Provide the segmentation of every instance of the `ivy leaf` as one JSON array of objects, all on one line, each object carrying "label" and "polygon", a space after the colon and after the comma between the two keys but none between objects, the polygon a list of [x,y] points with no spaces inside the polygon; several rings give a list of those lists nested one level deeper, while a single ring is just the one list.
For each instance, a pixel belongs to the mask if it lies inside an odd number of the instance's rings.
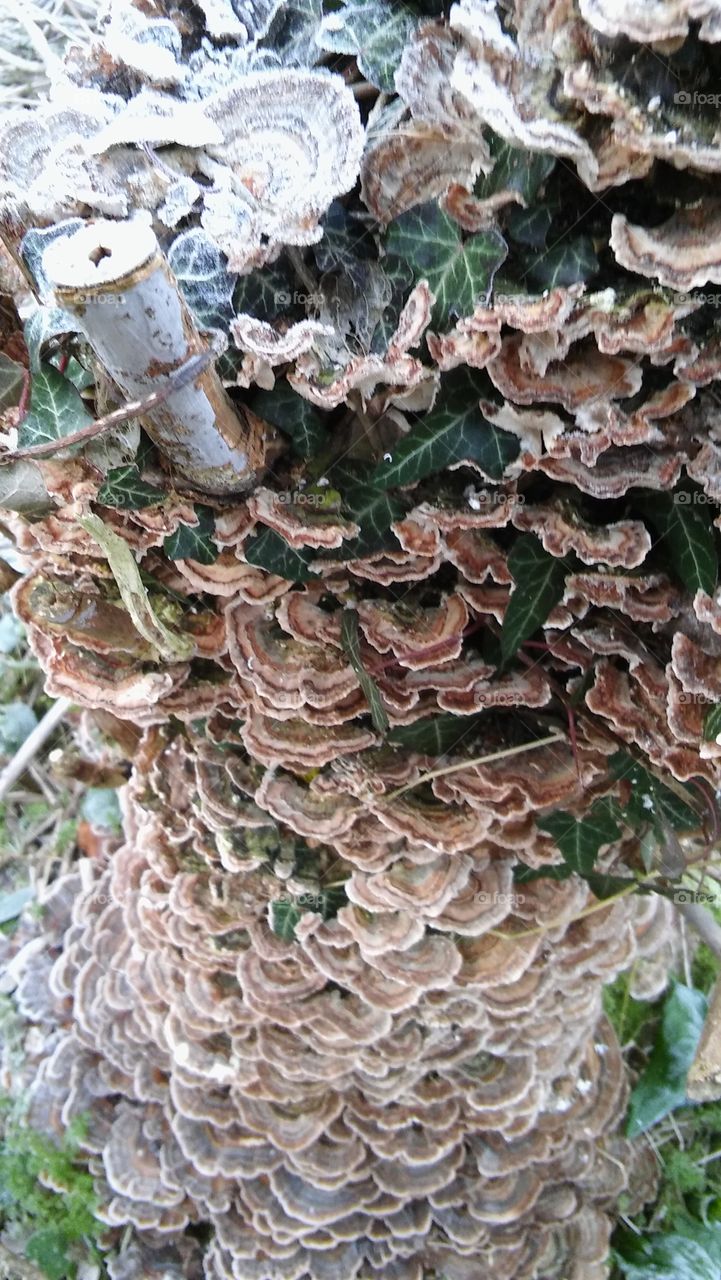
[{"label": "ivy leaf", "polygon": [[365,271],[363,263],[374,256],[374,241],[363,224],[349,215],[340,201],[333,201],[329,207],[323,220],[323,237],[313,247],[314,256],[319,269],[323,272],[340,272],[359,287],[363,287]]},{"label": "ivy leaf", "polygon": [[621,834],[613,802],[601,800],[595,802],[585,817],[579,821],[566,811],[560,811],[538,820],[538,827],[552,836],[559,848],[566,864],[571,870],[582,876],[587,876],[593,871],[600,848],[615,841]]},{"label": "ivy leaf", "polygon": [[519,244],[538,249],[545,248],[546,238],[554,216],[554,209],[549,205],[538,205],[530,208],[521,208],[517,206],[512,206],[505,223],[508,235]]},{"label": "ivy leaf", "polygon": [[199,324],[206,328],[226,328],[233,315],[232,298],[238,276],[227,271],[226,260],[208,234],[201,228],[194,228],[180,234],[173,242],[168,253],[168,261],[187,303]]},{"label": "ivy leaf", "polygon": [[77,322],[70,313],[61,308],[53,306],[41,306],[34,311],[25,324],[24,329],[24,336],[30,359],[30,369],[36,373],[40,368],[40,356],[43,345],[53,337],[72,332],[81,332]]},{"label": "ivy leaf", "polygon": [[387,253],[398,257],[410,264],[416,281],[425,278],[436,298],[433,310],[433,325],[446,329],[453,318],[471,314],[477,302],[488,297],[496,271],[508,254],[504,239],[496,229],[489,229],[463,239],[458,226],[434,201],[410,209],[389,225],[385,245]]},{"label": "ivy leaf", "polygon": [[60,440],[64,436],[89,424],[93,421],[75,387],[50,364],[43,363],[32,380],[30,410],[18,426],[18,445],[23,448],[38,444]]},{"label": "ivy leaf", "polygon": [[643,508],[665,546],[678,580],[694,595],[698,589],[713,595],[716,585],[718,568],[713,529],[713,512],[708,503],[695,503],[695,494],[682,490],[672,494],[649,494],[644,497]]},{"label": "ivy leaf", "polygon": [[47,247],[57,239],[74,234],[75,231],[84,226],[82,218],[73,217],[44,228],[31,228],[27,231],[20,244],[20,254],[35,281],[42,300],[50,300],[53,296],[53,290],[42,264],[43,255]]},{"label": "ivy leaf", "polygon": [[165,538],[163,544],[164,551],[170,559],[191,559],[203,565],[210,565],[218,559],[219,551],[213,539],[215,523],[212,509],[202,505],[196,505],[195,510],[199,523],[195,526],[181,524],[176,531]]},{"label": "ivy leaf", "polygon": [[295,940],[295,927],[299,922],[303,913],[291,899],[280,899],[271,902],[269,906],[270,914],[270,926],[273,932],[284,941],[288,942]]},{"label": "ivy leaf", "polygon": [[482,722],[482,716],[465,717],[449,713],[426,719],[419,720],[407,725],[394,727],[388,738],[388,745],[401,747],[405,750],[438,757],[442,756],[461,739],[467,742],[469,737]]},{"label": "ivy leaf", "polygon": [[288,581],[299,582],[306,582],[318,576],[309,567],[308,563],[312,554],[307,551],[302,552],[293,548],[276,532],[264,526],[259,526],[263,531],[246,542],[244,549],[244,556],[247,563],[251,564]]},{"label": "ivy leaf", "polygon": [[333,484],[342,494],[342,512],[360,525],[360,533],[353,539],[344,540],[341,552],[333,551],[329,553],[332,558],[356,559],[387,549],[398,550],[400,545],[391,528],[393,522],[402,518],[406,510],[401,501],[370,482],[368,471],[358,464],[346,463],[332,467],[331,477]]},{"label": "ivy leaf", "polygon": [[392,458],[379,465],[375,474],[376,483],[385,487],[410,486],[429,475],[466,462],[475,463],[487,478],[497,480],[501,478],[505,469],[519,454],[520,443],[517,437],[489,423],[483,416],[478,405],[483,383],[469,369],[455,371],[444,380],[438,402],[418,423],[415,427],[394,446]]},{"label": "ivy leaf", "polygon": [[698,991],[677,982],[664,1003],[661,1025],[647,1066],[631,1093],[627,1131],[627,1137],[634,1137],[645,1131],[675,1109],[686,1103],[686,1077],[697,1048],[707,1010],[707,998]]},{"label": "ivy leaf", "polygon": [[239,276],[233,295],[233,307],[235,312],[249,314],[267,322],[272,322],[280,316],[286,314],[295,306],[301,306],[302,314],[306,314],[304,304],[307,294],[298,292],[281,258],[274,265]]},{"label": "ivy leaf", "polygon": [[518,649],[545,621],[563,595],[566,569],[565,562],[546,553],[534,535],[526,534],[517,539],[508,557],[508,566],[515,584],[504,618],[501,633],[501,647],[502,661],[504,666]]},{"label": "ivy leaf", "polygon": [[128,464],[110,469],[98,492],[97,501],[103,505],[125,510],[137,510],[162,502],[166,496],[164,491],[144,481],[136,464]]},{"label": "ivy leaf", "polygon": [[518,192],[526,206],[535,198],[541,185],[550,174],[556,163],[556,158],[546,153],[529,151],[511,146],[497,135],[492,134],[489,140],[489,147],[494,160],[494,167],[488,175],[481,175],[474,188],[476,195],[482,198],[507,190]]},{"label": "ivy leaf", "polygon": [[570,241],[564,241],[557,245],[553,246],[531,262],[527,269],[527,273],[536,285],[543,289],[569,286],[578,282],[586,282],[599,271],[598,259],[591,238],[584,234]]},{"label": "ivy leaf", "polygon": [[[674,1232],[662,1233],[635,1239],[634,1247],[628,1250],[629,1256],[615,1249],[612,1256],[626,1280],[719,1280],[719,1264],[707,1251],[703,1244],[687,1235]],[[702,1226],[694,1222],[694,1228]]]},{"label": "ivy leaf", "polygon": [[406,45],[419,22],[406,8],[387,3],[383,0],[344,0],[343,7],[324,16],[316,37],[318,45],[326,51],[354,55],[362,75],[377,88],[386,93],[395,93],[395,73]]},{"label": "ivy leaf", "polygon": [[272,390],[260,390],[254,397],[250,405],[251,410],[260,418],[284,432],[292,442],[292,451],[297,457],[308,458],[318,454],[326,443],[327,435],[321,413],[305,399],[297,394],[285,380],[278,380]]},{"label": "ivy leaf", "polygon": [[688,804],[673,790],[664,784],[626,752],[621,750],[609,757],[609,770],[613,778],[630,782],[630,795],[624,805],[624,816],[633,826],[664,821],[677,830],[697,827],[699,820],[697,811],[691,802],[693,795],[683,784],[678,784],[681,791],[689,794]]},{"label": "ivy leaf", "polygon": [[284,66],[312,66],[320,60],[321,52],[316,42],[315,37],[322,15],[322,0],[286,0],[275,17],[268,35],[261,43],[261,47],[270,47]]},{"label": "ivy leaf", "polygon": [[0,352],[0,410],[16,406],[20,399],[25,380],[26,371],[23,366],[9,358],[4,353]]},{"label": "ivy leaf", "polygon": [[715,741],[721,733],[721,703],[710,708],[705,717],[703,729],[703,741]]},{"label": "ivy leaf", "polygon": [[414,274],[410,264],[397,257],[386,257],[383,262],[383,272],[390,289],[390,300],[384,308],[370,344],[370,350],[374,353],[384,353],[395,330],[403,307],[414,284]]},{"label": "ivy leaf", "polygon": [[369,704],[371,717],[376,731],[383,736],[387,734],[389,727],[389,721],[379,691],[375,682],[363,666],[361,656],[358,612],[354,609],[344,609],[341,622],[341,642]]}]

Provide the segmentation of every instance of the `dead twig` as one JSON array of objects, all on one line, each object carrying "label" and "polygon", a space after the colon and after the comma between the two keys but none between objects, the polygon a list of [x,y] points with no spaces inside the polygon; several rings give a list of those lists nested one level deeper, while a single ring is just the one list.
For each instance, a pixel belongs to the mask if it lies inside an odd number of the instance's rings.
[{"label": "dead twig", "polygon": [[4,800],[14,784],[24,773],[46,741],[61,722],[72,705],[68,698],[60,697],[50,708],[0,774],[0,803]]}]

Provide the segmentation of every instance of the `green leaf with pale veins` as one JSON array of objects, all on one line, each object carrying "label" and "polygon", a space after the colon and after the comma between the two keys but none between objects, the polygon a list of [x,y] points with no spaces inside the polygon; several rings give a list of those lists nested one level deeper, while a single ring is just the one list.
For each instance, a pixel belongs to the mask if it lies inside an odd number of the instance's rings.
[{"label": "green leaf with pale veins", "polygon": [[502,661],[504,666],[523,643],[541,627],[563,594],[567,567],[564,561],[548,554],[534,535],[526,534],[517,539],[508,558],[508,566],[515,584],[503,621],[501,636]]},{"label": "green leaf with pale veins", "polygon": [[712,503],[694,501],[697,494],[682,490],[672,494],[644,495],[643,508],[653,524],[678,579],[693,596],[699,589],[712,595],[717,583],[718,565],[714,539],[713,520],[716,510]]},{"label": "green leaf with pale veins", "polygon": [[163,544],[164,551],[170,559],[190,559],[205,565],[213,564],[220,553],[213,539],[215,524],[213,511],[204,505],[196,505],[195,510],[198,520],[197,525],[192,526],[181,524],[176,531],[165,538]]},{"label": "green leaf with pale veins", "polygon": [[164,491],[144,481],[136,464],[128,464],[110,469],[98,492],[97,501],[103,505],[125,510],[138,510],[162,502],[166,496]]},{"label": "green leaf with pale veins", "polygon": [[70,313],[61,308],[47,305],[39,307],[31,314],[24,327],[24,336],[30,359],[30,367],[33,372],[40,370],[41,351],[44,344],[54,337],[73,332],[80,332],[78,323]]},{"label": "green leaf with pale veins", "polygon": [[717,704],[711,707],[705,716],[703,730],[703,737],[704,741],[715,741],[721,733],[721,704]]},{"label": "green leaf with pale veins", "polygon": [[389,727],[389,721],[377,685],[363,665],[361,656],[358,612],[354,609],[347,608],[343,612],[341,623],[341,639],[342,645],[357,676],[364,694],[368,702],[371,716],[376,731],[383,736],[387,734]]},{"label": "green leaf with pale veins", "polygon": [[83,401],[72,383],[50,364],[43,363],[32,380],[30,409],[18,427],[18,446],[23,448],[55,441],[92,423],[94,418],[86,409]]},{"label": "green leaf with pale veins", "polygon": [[686,1077],[694,1057],[703,1026],[707,1008],[707,998],[700,992],[677,982],[664,1003],[661,1026],[648,1063],[631,1094],[627,1132],[628,1137],[635,1137],[649,1128],[678,1107],[686,1103]]},{"label": "green leaf with pale veins", "polygon": [[543,152],[533,152],[511,146],[497,135],[492,134],[489,140],[489,147],[495,163],[490,173],[479,178],[474,189],[477,197],[484,198],[505,190],[517,191],[526,206],[533,200],[542,184],[556,165],[556,157]]},{"label": "green leaf with pale veins", "polygon": [[593,871],[600,848],[617,840],[621,833],[617,818],[617,810],[613,801],[600,800],[595,802],[585,817],[580,820],[565,811],[560,811],[538,820],[538,828],[552,836],[559,848],[566,864],[573,871],[584,877]]},{"label": "green leaf with pale veins", "polygon": [[445,377],[437,403],[394,447],[392,456],[378,466],[375,481],[382,487],[410,486],[429,475],[466,462],[476,464],[486,478],[500,480],[506,468],[519,455],[520,443],[517,437],[493,425],[484,418],[478,405],[484,387],[477,375],[467,369],[460,369]]},{"label": "green leaf with pale veins", "polygon": [[303,582],[311,580],[317,576],[309,567],[310,551],[300,551],[293,548],[275,531],[259,524],[260,533],[248,539],[244,547],[244,555],[246,562],[288,581]]},{"label": "green leaf with pale veins", "polygon": [[20,399],[25,379],[25,371],[22,365],[12,360],[0,351],[0,410],[16,406]]},{"label": "green leaf with pale veins", "polygon": [[399,500],[371,481],[369,471],[362,464],[346,462],[333,467],[330,473],[333,485],[342,493],[342,512],[360,526],[360,535],[344,541],[339,551],[331,550],[327,558],[338,559],[356,559],[384,550],[399,550],[401,545],[390,527],[392,523],[403,518],[407,508]]},{"label": "green leaf with pale veins", "polygon": [[299,457],[308,458],[317,454],[328,440],[321,412],[293,390],[286,380],[278,380],[272,390],[259,390],[250,404],[251,409],[258,417],[283,431],[291,440],[293,453]]},{"label": "green leaf with pale veins", "polygon": [[536,258],[529,261],[526,274],[538,288],[547,289],[569,286],[579,282],[586,282],[598,272],[599,266],[598,260],[591,238],[585,234],[570,240],[564,240],[544,251]]},{"label": "green leaf with pale veins", "polygon": [[406,45],[418,24],[418,19],[404,6],[381,0],[345,0],[341,8],[336,8],[323,18],[316,36],[317,44],[326,51],[354,55],[362,75],[377,88],[386,93],[395,93],[395,73]]},{"label": "green leaf with pale veins", "polygon": [[269,904],[271,930],[279,937],[286,942],[295,940],[295,929],[301,918],[303,911],[290,899],[278,899]]},{"label": "green leaf with pale veins", "polygon": [[488,229],[463,238],[459,226],[434,202],[417,206],[398,217],[388,228],[385,244],[387,254],[396,256],[409,263],[413,271],[415,280],[426,279],[436,299],[431,322],[437,328],[447,329],[454,318],[470,315],[478,302],[488,297],[495,273],[508,254],[504,239],[496,229]]},{"label": "green leaf with pale veins", "polygon": [[[624,805],[624,817],[633,825],[652,824],[656,826],[661,822],[665,822],[678,831],[696,827],[699,823],[699,815],[693,804],[694,794],[688,787],[674,780],[674,789],[666,785],[625,751],[619,750],[609,757],[609,770],[612,778],[630,783],[630,793]],[[683,799],[683,795],[688,795],[688,802]]]}]

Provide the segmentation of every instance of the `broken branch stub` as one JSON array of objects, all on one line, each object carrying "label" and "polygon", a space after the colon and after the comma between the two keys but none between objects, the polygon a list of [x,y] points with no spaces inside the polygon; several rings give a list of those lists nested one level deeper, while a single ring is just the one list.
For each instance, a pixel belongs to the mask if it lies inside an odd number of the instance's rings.
[{"label": "broken branch stub", "polygon": [[[130,399],[140,399],[161,388],[179,367],[204,346],[151,227],[138,220],[123,222],[96,220],[49,244],[42,261],[59,303],[79,321],[87,340],[108,374]],[[257,420],[249,417],[252,427],[246,429],[212,365],[208,365],[194,381],[177,389],[143,418],[147,431],[178,477],[199,491],[220,495],[250,488],[263,464],[264,444]]]}]

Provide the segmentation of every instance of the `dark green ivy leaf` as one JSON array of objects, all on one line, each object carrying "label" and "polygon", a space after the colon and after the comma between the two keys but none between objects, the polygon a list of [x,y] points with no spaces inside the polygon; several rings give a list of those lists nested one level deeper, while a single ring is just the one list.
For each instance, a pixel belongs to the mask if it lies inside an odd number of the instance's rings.
[{"label": "dark green ivy leaf", "polygon": [[721,732],[721,702],[710,708],[705,717],[703,729],[703,740],[710,741],[716,740]]},{"label": "dark green ivy leaf", "polygon": [[631,1094],[627,1132],[628,1137],[635,1137],[645,1131],[672,1111],[686,1102],[686,1077],[696,1051],[707,1010],[707,999],[701,992],[677,982],[664,1003],[661,1025],[648,1063]]},{"label": "dark green ivy leaf", "polygon": [[181,524],[176,531],[164,539],[163,548],[170,559],[191,559],[201,564],[208,565],[214,563],[220,553],[213,539],[215,524],[213,510],[203,505],[196,505],[195,510],[199,523],[195,526]]},{"label": "dark green ivy leaf", "polygon": [[22,448],[57,440],[90,424],[93,419],[73,384],[51,365],[44,362],[32,380],[30,409],[20,424],[18,430],[18,445]]},{"label": "dark green ivy leaf", "polygon": [[432,201],[409,210],[390,224],[387,232],[385,246],[387,254],[399,257],[411,266],[416,281],[425,278],[436,298],[432,319],[435,328],[447,329],[454,318],[472,314],[477,302],[488,297],[496,271],[508,254],[504,239],[496,229],[482,231],[463,239],[459,226]]},{"label": "dark green ivy leaf", "polygon": [[546,238],[554,216],[554,209],[549,205],[539,205],[528,208],[524,208],[514,205],[506,218],[505,224],[508,235],[519,244],[538,249],[545,248]]},{"label": "dark green ivy leaf", "polygon": [[518,191],[525,205],[529,205],[536,195],[541,185],[550,174],[556,163],[556,158],[546,153],[529,151],[511,146],[497,135],[492,134],[489,141],[490,150],[494,160],[494,166],[490,173],[479,178],[475,186],[475,194],[482,199],[505,190]]},{"label": "dark green ivy leaf", "polygon": [[568,241],[564,240],[541,253],[537,258],[530,260],[525,273],[539,289],[547,289],[569,286],[578,282],[586,282],[597,273],[599,267],[598,260],[591,238],[585,234]]},{"label": "dark green ivy leaf", "polygon": [[295,929],[303,913],[301,909],[290,899],[281,899],[273,901],[269,904],[270,916],[270,925],[273,932],[284,941],[288,942],[295,940]]},{"label": "dark green ivy leaf", "polygon": [[141,509],[162,502],[166,496],[164,491],[144,481],[135,463],[112,468],[108,473],[98,492],[98,501],[103,505],[126,510]]},{"label": "dark green ivy leaf", "polygon": [[192,228],[176,237],[169,250],[168,260],[187,303],[200,325],[207,328],[226,328],[233,315],[232,301],[237,275],[227,271],[227,261],[208,234],[201,228]]},{"label": "dark green ivy leaf", "polygon": [[0,410],[16,406],[20,399],[25,379],[25,371],[24,367],[10,358],[0,351]]},{"label": "dark green ivy leaf", "polygon": [[508,566],[515,584],[503,621],[501,636],[501,651],[504,666],[522,644],[541,627],[563,594],[567,567],[564,561],[548,554],[534,535],[526,534],[517,539],[508,557]]},{"label": "dark green ivy leaf", "polygon": [[686,491],[679,491],[673,494],[644,494],[643,507],[664,545],[678,579],[693,596],[699,589],[712,595],[716,586],[718,569],[713,526],[714,511],[710,504],[694,502],[695,495]]},{"label": "dark green ivy leaf", "polygon": [[373,256],[374,242],[363,224],[350,216],[340,201],[334,201],[329,207],[323,220],[323,236],[313,247],[314,256],[320,272],[338,272],[348,277],[358,288],[363,286],[365,275],[364,262]]},{"label": "dark green ivy leaf", "polygon": [[247,562],[288,581],[305,582],[317,576],[308,566],[311,552],[295,550],[275,531],[264,526],[257,526],[262,530],[256,537],[248,539],[244,548],[244,555]]},{"label": "dark green ivy leaf", "polygon": [[345,540],[341,551],[330,551],[332,559],[357,559],[388,548],[398,550],[400,545],[390,525],[404,516],[406,509],[404,505],[368,479],[368,471],[360,464],[347,462],[333,467],[330,476],[334,487],[342,493],[342,512],[360,526],[360,533],[356,538]]},{"label": "dark green ivy leaf", "polygon": [[325,444],[327,436],[321,413],[306,400],[297,394],[286,380],[278,380],[272,390],[259,390],[249,406],[257,416],[284,432],[292,440],[293,452],[298,457],[308,458],[317,454]]},{"label": "dark green ivy leaf", "polygon": [[407,8],[381,0],[344,0],[343,5],[324,16],[316,36],[317,44],[326,51],[354,55],[362,75],[377,88],[386,93],[395,93],[394,77],[404,49],[418,23],[418,19]]},{"label": "dark green ivy leaf", "polygon": [[363,665],[361,658],[359,624],[357,610],[348,608],[343,611],[341,623],[341,639],[342,645],[357,676],[363,692],[367,699],[373,724],[377,732],[383,736],[387,734],[389,727],[389,721],[377,686]]},{"label": "dark green ivy leaf", "polygon": [[585,817],[580,820],[565,811],[559,811],[538,820],[538,827],[552,836],[559,848],[566,864],[571,870],[582,876],[588,876],[593,871],[599,850],[603,845],[612,843],[621,833],[617,818],[617,810],[613,801],[603,799],[595,802]]},{"label": "dark green ivy leaf", "polygon": [[621,750],[609,757],[609,770],[612,777],[618,780],[626,779],[630,784],[630,795],[624,807],[624,816],[631,825],[655,824],[665,821],[677,831],[697,827],[699,820],[697,811],[692,802],[694,794],[680,783],[681,790],[689,794],[688,804],[625,751]]},{"label": "dark green ivy leaf", "polygon": [[39,306],[26,321],[24,328],[24,336],[30,359],[30,368],[34,373],[39,371],[42,346],[53,337],[73,332],[79,332],[78,323],[70,313],[61,308],[53,306]]},{"label": "dark green ivy leaf", "polygon": [[493,425],[484,418],[478,406],[483,387],[478,377],[469,369],[461,369],[453,372],[444,379],[437,403],[394,447],[392,458],[380,464],[375,475],[377,483],[385,487],[410,486],[429,475],[463,462],[476,464],[487,478],[499,481],[506,467],[519,455],[520,443],[517,437]]}]

